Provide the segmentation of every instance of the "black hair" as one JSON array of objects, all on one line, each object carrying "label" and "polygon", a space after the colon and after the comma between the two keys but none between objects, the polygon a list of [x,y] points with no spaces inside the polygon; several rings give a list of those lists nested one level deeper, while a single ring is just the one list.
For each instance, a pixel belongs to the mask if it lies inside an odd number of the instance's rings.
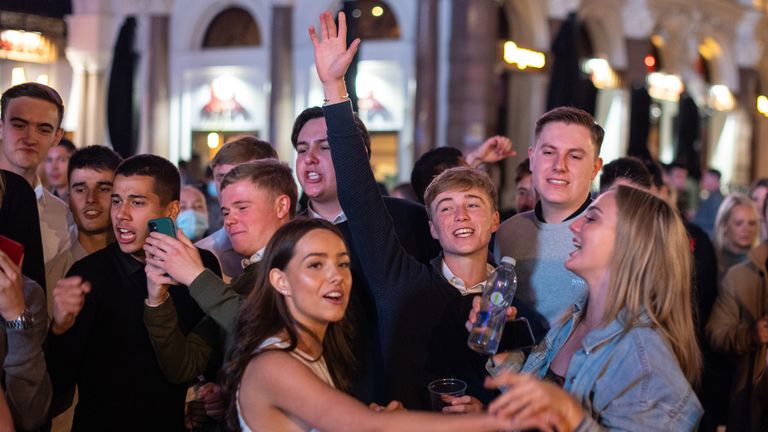
[{"label": "black hair", "polygon": [[618,179],[626,179],[630,181],[635,185],[648,189],[653,185],[652,176],[648,169],[640,159],[631,156],[616,159],[603,166],[600,181],[600,191],[602,192],[610,188]]},{"label": "black hair", "polygon": [[[294,123],[291,134],[291,142],[295,150],[298,143],[298,136],[305,124],[311,120],[318,118],[324,118],[324,113],[321,107],[314,106],[307,108],[298,115]],[[371,144],[369,131],[357,114],[354,114],[354,121],[361,133],[363,140],[369,159],[371,156]]]},{"label": "black hair", "polygon": [[67,173],[69,178],[75,169],[83,169],[87,168],[99,171],[105,170],[112,171],[116,171],[117,167],[122,161],[122,157],[111,149],[105,146],[97,145],[90,145],[77,150],[72,154],[69,161]]},{"label": "black hair", "polygon": [[116,170],[115,176],[121,175],[126,177],[135,176],[147,176],[153,178],[154,182],[154,191],[160,199],[161,205],[166,205],[171,202],[180,199],[180,187],[181,183],[179,171],[171,162],[162,157],[149,154],[140,154],[128,158],[122,161]]}]

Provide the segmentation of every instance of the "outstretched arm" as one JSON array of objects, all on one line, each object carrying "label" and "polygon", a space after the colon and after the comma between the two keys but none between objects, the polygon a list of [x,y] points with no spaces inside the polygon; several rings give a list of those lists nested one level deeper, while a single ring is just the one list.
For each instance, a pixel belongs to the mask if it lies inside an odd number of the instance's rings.
[{"label": "outstretched arm", "polygon": [[[289,415],[297,417],[307,424],[320,430],[353,431],[365,431],[369,430],[406,432],[411,431],[492,431],[512,429],[516,426],[511,422],[485,415],[471,414],[459,416],[450,416],[434,413],[406,412],[376,412],[346,394],[331,387],[322,381],[305,366],[285,352],[276,350],[260,354],[247,366],[240,384],[239,399],[241,414],[247,423],[254,420],[259,413],[253,409],[259,399],[267,398],[270,405]],[[276,368],[281,370],[282,374],[274,374]]]},{"label": "outstretched arm", "polygon": [[312,27],[309,31],[314,48],[317,72],[325,92],[326,104],[323,109],[328,130],[328,136],[336,177],[339,202],[347,217],[352,237],[352,248],[358,256],[367,279],[378,282],[369,287],[379,300],[385,293],[384,289],[399,285],[402,280],[413,279],[423,266],[412,258],[404,251],[394,230],[392,221],[377,186],[371,169],[362,134],[356,125],[351,107],[348,101],[344,75],[359,45],[358,38],[346,48],[346,21],[343,13],[339,15],[338,31],[330,13],[323,13],[320,17],[320,33]]}]

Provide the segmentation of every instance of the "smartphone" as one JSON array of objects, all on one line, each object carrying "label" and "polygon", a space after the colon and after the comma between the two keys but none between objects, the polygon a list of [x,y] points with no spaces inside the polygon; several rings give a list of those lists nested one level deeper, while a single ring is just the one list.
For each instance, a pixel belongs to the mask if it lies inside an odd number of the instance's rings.
[{"label": "smartphone", "polygon": [[0,249],[17,265],[15,266],[20,266],[24,251],[23,245],[15,241],[4,236],[0,235]]},{"label": "smartphone", "polygon": [[176,228],[174,222],[171,218],[165,217],[160,218],[152,219],[148,221],[148,228],[150,232],[159,232],[165,234],[174,238],[176,238]]},{"label": "smartphone", "polygon": [[522,317],[511,321],[507,321],[505,325],[501,340],[499,344],[499,351],[504,351],[527,348],[535,345],[535,339],[530,324],[526,318]]}]

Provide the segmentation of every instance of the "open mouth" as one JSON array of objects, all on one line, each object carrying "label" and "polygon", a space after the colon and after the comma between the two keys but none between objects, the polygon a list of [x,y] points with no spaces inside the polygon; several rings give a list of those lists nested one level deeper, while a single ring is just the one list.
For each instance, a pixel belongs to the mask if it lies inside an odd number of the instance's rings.
[{"label": "open mouth", "polygon": [[323,298],[330,302],[334,304],[341,304],[343,300],[344,296],[342,292],[340,291],[333,291],[323,295]]},{"label": "open mouth", "polygon": [[460,238],[465,238],[470,236],[474,233],[474,229],[470,228],[459,228],[453,232],[453,235]]},{"label": "open mouth", "polygon": [[314,171],[309,171],[306,173],[306,177],[308,181],[313,182],[319,181],[321,179],[321,175],[318,173]]},{"label": "open mouth", "polygon": [[123,243],[131,243],[136,239],[136,235],[135,231],[123,228],[117,228],[117,238],[118,242]]},{"label": "open mouth", "polygon": [[554,185],[561,186],[565,186],[569,184],[569,182],[565,180],[559,179],[547,179],[547,182]]}]

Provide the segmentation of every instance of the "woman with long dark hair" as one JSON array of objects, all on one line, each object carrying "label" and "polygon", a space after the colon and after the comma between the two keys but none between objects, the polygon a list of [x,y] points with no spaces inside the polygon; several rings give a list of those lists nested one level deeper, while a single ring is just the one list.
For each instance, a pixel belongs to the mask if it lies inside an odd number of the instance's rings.
[{"label": "woman with long dark hair", "polygon": [[256,284],[243,305],[239,315],[236,334],[237,338],[231,361],[226,368],[227,381],[225,385],[230,404],[228,419],[231,427],[245,431],[268,430],[295,431],[328,430],[459,431],[491,431],[507,428],[511,423],[486,415],[449,416],[434,414],[370,409],[346,394],[353,362],[347,341],[348,331],[343,320],[351,289],[348,251],[339,231],[329,222],[319,219],[297,219],[281,227],[270,240],[259,266]]}]

